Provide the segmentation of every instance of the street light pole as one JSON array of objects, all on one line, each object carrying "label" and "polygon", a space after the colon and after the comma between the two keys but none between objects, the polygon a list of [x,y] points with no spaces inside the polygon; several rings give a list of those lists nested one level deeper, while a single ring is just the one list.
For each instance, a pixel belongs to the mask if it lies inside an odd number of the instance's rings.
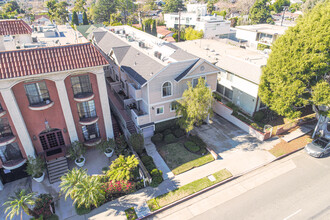
[{"label": "street light pole", "polygon": [[179,17],[179,21],[178,28],[179,29],[178,36],[178,42],[180,42],[181,28],[181,13],[182,9],[180,7],[178,10]]}]

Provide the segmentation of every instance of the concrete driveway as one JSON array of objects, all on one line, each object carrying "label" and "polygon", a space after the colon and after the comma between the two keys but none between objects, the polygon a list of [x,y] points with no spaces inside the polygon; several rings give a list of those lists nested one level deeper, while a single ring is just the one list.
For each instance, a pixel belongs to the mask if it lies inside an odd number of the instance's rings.
[{"label": "concrete driveway", "polygon": [[204,142],[218,154],[221,156],[220,154],[225,153],[229,151],[235,151],[239,150],[244,151],[252,151],[256,149],[262,142],[257,139],[239,128],[223,118],[219,115],[215,114],[213,118],[211,119],[211,123],[207,125],[203,125],[200,127],[194,129],[194,133],[203,139]]}]

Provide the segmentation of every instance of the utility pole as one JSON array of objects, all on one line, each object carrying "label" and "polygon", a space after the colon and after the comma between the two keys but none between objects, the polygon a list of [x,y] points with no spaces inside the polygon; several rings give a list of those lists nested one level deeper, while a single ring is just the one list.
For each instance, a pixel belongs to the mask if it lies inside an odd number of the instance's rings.
[{"label": "utility pole", "polygon": [[283,8],[283,12],[281,22],[281,26],[282,26],[285,14],[285,11],[288,10],[289,6],[282,6]]},{"label": "utility pole", "polygon": [[178,28],[179,29],[178,36],[178,42],[180,42],[181,28],[181,14],[182,8],[178,8],[179,21]]}]

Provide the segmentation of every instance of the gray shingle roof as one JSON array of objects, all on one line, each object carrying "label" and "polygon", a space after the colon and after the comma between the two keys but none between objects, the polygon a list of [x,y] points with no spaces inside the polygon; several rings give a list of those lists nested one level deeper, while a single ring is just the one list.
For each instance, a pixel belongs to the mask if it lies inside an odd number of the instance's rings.
[{"label": "gray shingle roof", "polygon": [[189,53],[181,49],[178,49],[169,57],[178,61],[188,60],[195,59],[198,58],[192,54]]},{"label": "gray shingle roof", "polygon": [[197,64],[200,59],[198,58],[199,59],[195,60],[195,62],[194,62],[184,71],[178,76],[174,79],[178,82],[179,81],[187,75],[193,67]]}]

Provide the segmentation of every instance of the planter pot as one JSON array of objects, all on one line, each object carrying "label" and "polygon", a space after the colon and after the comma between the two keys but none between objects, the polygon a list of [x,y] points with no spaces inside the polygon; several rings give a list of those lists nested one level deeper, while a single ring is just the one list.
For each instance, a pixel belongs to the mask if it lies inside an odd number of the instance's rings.
[{"label": "planter pot", "polygon": [[84,166],[85,162],[85,158],[82,156],[79,158],[84,160],[80,161],[82,162],[78,162],[79,159],[76,159],[75,161],[76,165],[80,167]]},{"label": "planter pot", "polygon": [[109,153],[104,152],[104,154],[107,155],[105,156],[109,158],[112,157],[112,156],[114,152],[114,150],[113,150]]},{"label": "planter pot", "polygon": [[33,178],[35,181],[40,183],[41,182],[44,180],[45,173],[43,172],[42,176],[41,176],[37,178],[33,177]]}]

